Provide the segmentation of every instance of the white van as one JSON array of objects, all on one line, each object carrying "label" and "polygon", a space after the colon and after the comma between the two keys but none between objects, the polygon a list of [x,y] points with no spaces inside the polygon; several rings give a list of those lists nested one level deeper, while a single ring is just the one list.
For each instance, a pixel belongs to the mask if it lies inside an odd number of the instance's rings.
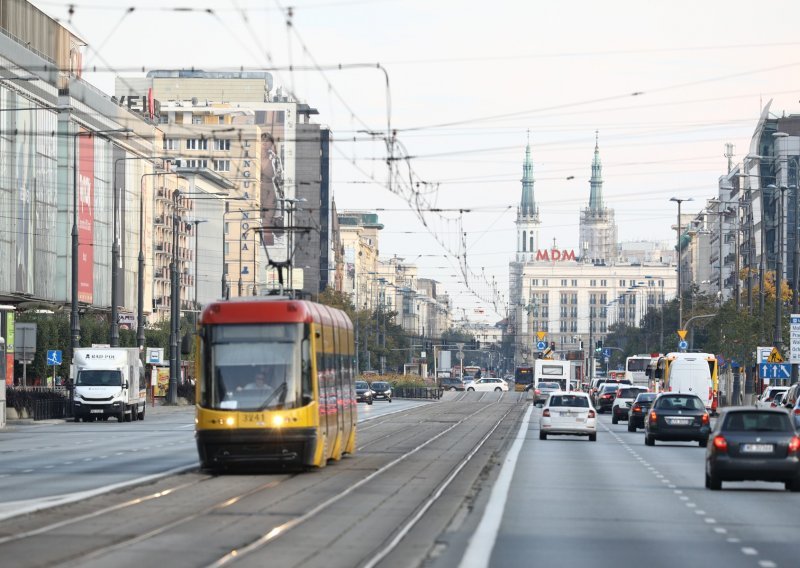
[{"label": "white van", "polygon": [[665,390],[669,392],[687,394],[694,394],[704,401],[705,406],[708,410],[712,410],[713,398],[713,384],[708,361],[704,356],[691,356],[694,354],[681,354],[681,356],[673,360],[668,366],[665,381]]}]

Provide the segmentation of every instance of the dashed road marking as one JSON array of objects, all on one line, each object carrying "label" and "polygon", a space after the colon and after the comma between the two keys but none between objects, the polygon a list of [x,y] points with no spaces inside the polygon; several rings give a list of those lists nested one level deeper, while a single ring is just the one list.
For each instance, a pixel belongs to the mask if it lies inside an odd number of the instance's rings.
[{"label": "dashed road marking", "polygon": [[749,547],[742,547],[741,550],[742,553],[749,556],[754,556],[758,554],[758,552],[755,548]]},{"label": "dashed road marking", "polygon": [[725,540],[730,543],[737,543],[741,542],[739,538],[735,537],[729,537]]},{"label": "dashed road marking", "polygon": [[715,527],[714,530],[716,533],[721,534],[725,534],[727,533],[727,529],[723,527]]},{"label": "dashed road marking", "polygon": [[706,519],[705,517],[705,522],[708,524],[716,524],[716,520],[713,518],[707,517]]},{"label": "dashed road marking", "polygon": [[22,473],[30,473],[34,472],[34,469],[25,469],[27,470],[23,470]]},{"label": "dashed road marking", "polygon": [[759,566],[763,568],[776,568],[777,566],[778,565],[774,562],[769,560],[763,560],[759,561]]}]

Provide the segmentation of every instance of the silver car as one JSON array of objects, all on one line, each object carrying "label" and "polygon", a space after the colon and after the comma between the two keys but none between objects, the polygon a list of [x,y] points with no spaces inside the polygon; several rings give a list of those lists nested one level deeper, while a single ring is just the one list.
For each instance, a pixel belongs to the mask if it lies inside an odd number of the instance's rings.
[{"label": "silver car", "polygon": [[534,388],[534,405],[543,405],[551,393],[559,391],[560,387],[559,383],[555,382],[540,381]]}]

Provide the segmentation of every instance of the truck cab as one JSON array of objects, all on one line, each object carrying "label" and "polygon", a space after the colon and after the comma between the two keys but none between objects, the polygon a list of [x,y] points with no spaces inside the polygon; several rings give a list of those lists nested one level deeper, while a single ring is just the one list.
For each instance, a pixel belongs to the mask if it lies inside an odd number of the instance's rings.
[{"label": "truck cab", "polygon": [[114,416],[119,422],[145,419],[146,397],[143,369],[138,350],[134,348],[81,348],[75,350],[73,358],[73,382],[74,386],[72,404],[73,415],[76,422],[84,421],[105,420]]}]

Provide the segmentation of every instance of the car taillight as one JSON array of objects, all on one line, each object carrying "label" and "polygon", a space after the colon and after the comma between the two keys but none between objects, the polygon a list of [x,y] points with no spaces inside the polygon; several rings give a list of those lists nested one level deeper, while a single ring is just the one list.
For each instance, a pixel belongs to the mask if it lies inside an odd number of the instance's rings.
[{"label": "car taillight", "polygon": [[589,410],[588,414],[588,418],[595,418],[596,416],[596,414],[594,410]]},{"label": "car taillight", "polygon": [[713,445],[715,449],[719,452],[727,452],[728,446],[726,439],[721,435],[716,435],[713,440]]},{"label": "car taillight", "polygon": [[794,409],[794,413],[796,416],[800,416],[800,407]]},{"label": "car taillight", "polygon": [[791,454],[797,453],[800,448],[800,438],[796,435],[791,438],[788,447],[788,453]]},{"label": "car taillight", "polygon": [[709,424],[709,416],[706,412],[702,417],[701,420],[702,424],[706,425]]},{"label": "car taillight", "polygon": [[649,417],[650,422],[653,423],[657,422],[657,415],[655,411],[651,411]]},{"label": "car taillight", "polygon": [[641,412],[641,406],[637,405],[632,408],[633,412]]},{"label": "car taillight", "polygon": [[611,395],[609,394],[605,394],[600,396],[602,397],[600,398],[608,399],[606,398],[611,398]]},{"label": "car taillight", "polygon": [[535,389],[535,394],[541,394],[541,391],[539,389]]},{"label": "car taillight", "polygon": [[542,415],[544,417],[550,417],[550,410],[548,409],[544,409]]}]

